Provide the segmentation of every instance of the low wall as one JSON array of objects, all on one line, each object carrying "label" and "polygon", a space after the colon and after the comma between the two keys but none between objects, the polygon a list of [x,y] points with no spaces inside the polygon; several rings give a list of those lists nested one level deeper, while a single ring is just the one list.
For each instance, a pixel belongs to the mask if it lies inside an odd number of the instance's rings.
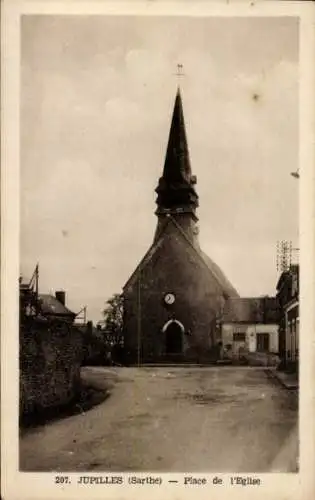
[{"label": "low wall", "polygon": [[39,412],[49,408],[66,405],[74,399],[80,390],[80,369],[82,361],[83,349],[82,334],[73,326],[62,322],[33,320],[24,322],[20,327],[20,416],[33,412]]}]

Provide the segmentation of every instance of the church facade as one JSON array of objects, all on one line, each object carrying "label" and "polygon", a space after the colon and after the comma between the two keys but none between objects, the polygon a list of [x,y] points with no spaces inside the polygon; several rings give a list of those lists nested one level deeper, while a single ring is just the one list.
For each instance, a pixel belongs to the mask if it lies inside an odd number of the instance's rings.
[{"label": "church facade", "polygon": [[238,293],[227,279],[221,270],[200,248],[198,237],[197,219],[198,196],[196,190],[196,177],[192,174],[186,135],[181,94],[178,88],[175,101],[163,172],[156,189],[157,197],[157,225],[153,243],[123,288],[124,310],[124,337],[126,358],[129,363],[192,362],[204,362],[208,360],[215,341],[216,318],[220,317],[226,300],[238,297]]}]

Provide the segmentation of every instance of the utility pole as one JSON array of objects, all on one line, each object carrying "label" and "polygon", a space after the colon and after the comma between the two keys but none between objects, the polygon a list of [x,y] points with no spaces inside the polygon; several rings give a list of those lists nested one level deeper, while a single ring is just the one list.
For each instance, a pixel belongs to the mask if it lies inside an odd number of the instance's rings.
[{"label": "utility pole", "polygon": [[37,263],[35,273],[35,287],[36,295],[36,299],[38,299],[39,289],[39,263]]},{"label": "utility pole", "polygon": [[290,269],[292,265],[293,261],[293,251],[295,254],[294,260],[296,260],[296,252],[298,256],[299,248],[293,247],[292,241],[281,240],[283,241],[277,243],[277,270],[281,273],[286,271]]},{"label": "utility pole", "polygon": [[280,241],[282,242],[277,241],[277,270],[282,273],[282,272],[286,271],[289,267],[290,252],[290,248],[292,245],[292,243],[285,240]]},{"label": "utility pole", "polygon": [[141,361],[141,268],[139,268],[138,278],[137,301],[137,363],[138,367],[140,367]]}]

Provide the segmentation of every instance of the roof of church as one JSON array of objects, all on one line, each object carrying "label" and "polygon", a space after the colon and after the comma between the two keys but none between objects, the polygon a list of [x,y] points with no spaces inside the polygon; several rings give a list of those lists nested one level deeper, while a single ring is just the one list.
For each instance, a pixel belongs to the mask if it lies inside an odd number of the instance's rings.
[{"label": "roof of church", "polygon": [[162,241],[164,232],[166,228],[171,221],[181,235],[192,248],[200,262],[217,282],[226,298],[231,297],[239,297],[238,293],[225,276],[220,268],[205,254],[200,249],[196,247],[182,228],[172,216],[169,208],[175,208],[186,209],[182,212],[190,211],[195,217],[195,209],[198,205],[198,197],[195,191],[194,186],[196,178],[192,175],[186,134],[182,102],[180,89],[178,88],[175,100],[163,172],[163,176],[159,179],[159,184],[156,190],[158,194],[157,202],[158,208],[157,214],[161,213],[158,209],[167,209],[168,213],[164,226],[159,234],[158,238],[153,243],[134,272],[129,279],[123,288],[125,289],[132,281],[137,279],[138,274],[148,263],[159,247]]},{"label": "roof of church", "polygon": [[239,294],[226,277],[218,265],[213,262],[205,253],[195,247],[183,230],[171,215],[167,219],[157,241],[153,243],[133,273],[128,280],[123,288],[125,289],[132,281],[136,280],[139,275],[138,273],[149,263],[153,256],[160,246],[163,238],[163,234],[168,224],[172,222],[174,227],[178,230],[179,233],[191,247],[200,261],[211,275],[217,281],[221,288],[224,295],[228,298],[238,298]]},{"label": "roof of church", "polygon": [[166,209],[172,209],[180,207],[185,207],[193,214],[198,205],[198,196],[195,190],[196,177],[192,175],[188,148],[181,95],[179,87],[178,89],[175,100],[167,146],[162,177],[160,177],[156,191],[158,195],[156,202],[158,206],[157,214]]},{"label": "roof of church", "polygon": [[228,296],[232,298],[233,297],[238,298],[239,296],[238,292],[237,291],[230,282],[225,275],[221,269],[208,255],[201,251],[201,255],[209,269],[212,273],[216,275],[222,287]]},{"label": "roof of church", "polygon": [[170,218],[173,222],[173,223],[198,255],[199,257],[204,263],[208,269],[215,278],[220,285],[222,289],[224,294],[228,297],[239,297],[239,294],[226,277],[220,267],[206,254],[199,248],[196,248],[190,240],[182,228],[170,214]]},{"label": "roof of church", "polygon": [[163,177],[166,182],[186,182],[190,185],[191,177],[191,168],[186,133],[181,95],[180,93],[180,89],[178,88],[175,101],[167,148],[163,172]]}]

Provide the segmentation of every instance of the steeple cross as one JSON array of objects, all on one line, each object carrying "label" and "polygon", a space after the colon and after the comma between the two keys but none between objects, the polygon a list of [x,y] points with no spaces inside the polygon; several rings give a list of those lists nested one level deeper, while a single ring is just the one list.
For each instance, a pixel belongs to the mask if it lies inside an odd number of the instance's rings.
[{"label": "steeple cross", "polygon": [[177,71],[176,75],[178,78],[179,80],[180,78],[181,77],[185,76],[185,74],[183,72],[183,65],[179,63],[177,65]]}]

